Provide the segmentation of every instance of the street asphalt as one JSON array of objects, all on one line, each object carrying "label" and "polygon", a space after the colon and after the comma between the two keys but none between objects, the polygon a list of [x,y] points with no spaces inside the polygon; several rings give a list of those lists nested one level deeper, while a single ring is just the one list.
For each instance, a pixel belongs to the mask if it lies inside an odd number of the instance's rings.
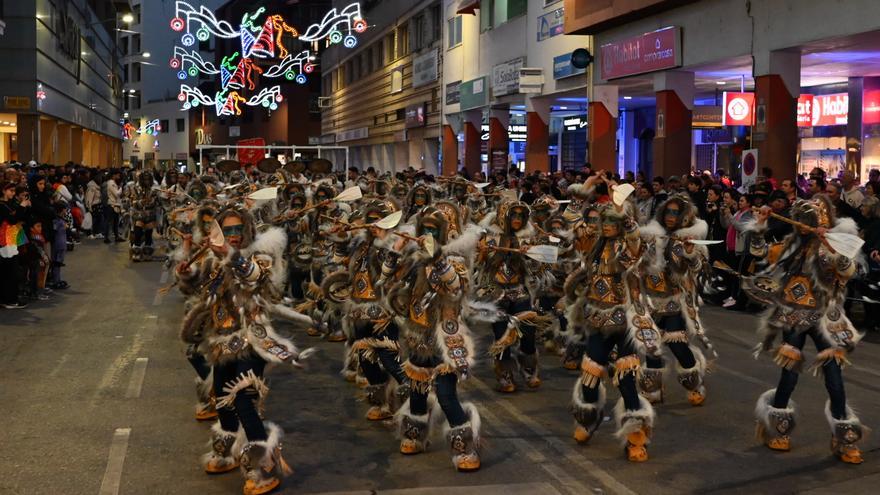
[{"label": "street asphalt", "polygon": [[[544,386],[504,396],[494,390],[494,379],[486,358],[459,390],[463,399],[477,402],[483,418],[483,468],[469,475],[454,472],[446,445],[438,431],[427,453],[412,457],[400,455],[391,424],[366,422],[357,389],[339,376],[344,346],[301,334],[293,335],[298,344],[319,349],[303,371],[276,367],[268,371],[271,389],[265,416],[285,429],[284,456],[295,471],[276,493],[290,494],[505,495],[611,493],[617,494],[738,493],[880,493],[880,441],[874,435],[862,444],[866,463],[855,467],[837,462],[829,453],[830,431],[822,413],[826,397],[822,380],[804,373],[794,396],[801,410],[790,453],[771,452],[756,441],[753,411],[757,395],[774,386],[780,372],[768,357],[752,358],[756,317],[712,307],[703,310],[704,323],[720,356],[707,380],[708,398],[703,407],[691,407],[673,376],[667,380],[666,402],[660,406],[648,463],[628,463],[609,423],[603,426],[588,446],[575,444],[569,402],[577,372],[562,369],[557,355],[542,355]],[[208,451],[209,425],[194,421],[194,376],[177,335],[183,309],[182,298],[174,289],[164,296],[156,291],[173,280],[159,262],[131,264],[124,246],[87,241],[69,255],[64,275],[71,288],[23,310],[0,310],[0,419],[0,494],[147,494],[240,493],[242,481],[238,472],[209,477],[200,469],[199,456]],[[845,371],[847,398],[867,426],[880,424],[880,337],[870,334],[851,357],[854,365]],[[490,332],[479,330],[484,345]],[[618,397],[611,389],[609,404]],[[816,351],[808,344],[807,357]]]}]

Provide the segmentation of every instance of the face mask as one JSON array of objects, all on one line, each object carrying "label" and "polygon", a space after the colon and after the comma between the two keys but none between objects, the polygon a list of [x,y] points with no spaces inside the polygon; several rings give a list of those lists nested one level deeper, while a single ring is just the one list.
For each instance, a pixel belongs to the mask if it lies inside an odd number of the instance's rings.
[{"label": "face mask", "polygon": [[239,224],[237,225],[233,225],[223,226],[222,230],[224,237],[242,237],[244,232],[244,224]]},{"label": "face mask", "polygon": [[440,236],[440,232],[439,228],[432,226],[423,226],[423,233],[426,235],[430,235],[435,239],[439,240]]}]

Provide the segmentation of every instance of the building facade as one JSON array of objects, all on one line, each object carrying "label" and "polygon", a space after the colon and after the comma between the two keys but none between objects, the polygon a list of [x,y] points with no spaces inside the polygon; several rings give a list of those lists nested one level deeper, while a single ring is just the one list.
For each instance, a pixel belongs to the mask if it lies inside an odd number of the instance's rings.
[{"label": "building facade", "polygon": [[489,0],[443,0],[444,28],[442,82],[444,95],[442,163],[444,173],[449,174],[463,167],[471,174],[481,171],[505,169],[512,163],[526,170],[548,171],[582,166],[586,157],[587,81],[585,70],[572,67],[571,54],[575,49],[589,45],[589,36],[562,36],[564,19],[568,14],[561,1]]},{"label": "building facade", "polygon": [[121,54],[117,41],[117,29],[123,25],[122,16],[131,11],[127,1],[109,0],[49,0],[17,1],[5,0],[2,4],[2,16],[5,23],[5,33],[0,39],[0,57],[9,69],[0,76],[0,95],[3,107],[0,113],[0,161],[37,161],[42,163],[63,164],[69,161],[92,166],[117,166],[121,164],[122,67]]},{"label": "building facade", "polygon": [[[123,142],[123,162],[129,166],[166,170],[172,167],[179,169],[192,169],[194,164],[190,155],[190,120],[177,99],[180,81],[168,64],[173,56],[179,35],[170,28],[169,22],[174,15],[175,0],[131,0],[133,21],[126,30],[120,33],[120,45],[123,55],[123,125],[127,124]],[[203,5],[214,11],[224,0],[198,0],[190,3],[197,6]]]},{"label": "building facade", "polygon": [[[866,180],[868,171],[880,166],[880,3],[870,0],[831,2],[820,0],[767,0],[756,2],[728,0],[565,0],[565,33],[592,35],[596,46],[591,117],[604,127],[624,129],[620,147],[612,140],[591,140],[590,159],[601,168],[644,172],[648,175],[679,175],[690,171],[722,168],[741,176],[744,181],[754,180],[755,170],[768,165],[778,181],[820,167],[834,176],[847,167]],[[622,125],[617,107],[631,106],[635,125]],[[744,169],[741,164],[744,156],[758,157],[750,165]]]},{"label": "building facade", "polygon": [[[334,44],[321,53],[322,84],[320,144],[348,146],[350,161],[347,165],[393,172],[411,167],[431,173],[437,173],[439,168],[442,103],[439,72],[442,65],[442,6],[439,0],[418,1],[408,0],[375,0],[361,3],[362,14],[370,26],[353,49]],[[350,2],[333,2],[341,10]],[[335,160],[340,163],[344,155],[339,153]]]}]

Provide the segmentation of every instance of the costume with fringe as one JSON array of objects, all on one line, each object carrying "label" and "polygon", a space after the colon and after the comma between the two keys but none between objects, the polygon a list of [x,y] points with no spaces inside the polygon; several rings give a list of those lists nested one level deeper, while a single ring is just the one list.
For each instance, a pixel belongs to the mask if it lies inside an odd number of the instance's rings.
[{"label": "costume with fringe", "polygon": [[270,315],[278,314],[301,326],[311,325],[311,319],[278,305],[286,274],[283,253],[287,245],[286,234],[279,228],[270,228],[257,236],[252,216],[246,211],[230,207],[218,215],[217,221],[221,226],[226,218],[237,217],[242,223],[240,250],[227,245],[228,253],[222,260],[210,254],[189,269],[179,269],[177,273],[182,287],[199,295],[184,319],[181,336],[184,341],[197,347],[213,367],[213,391],[219,420],[212,433],[212,451],[203,458],[204,469],[210,473],[225,472],[240,465],[245,477],[245,493],[260,492],[261,487],[278,484],[286,466],[280,456],[280,429],[262,421],[263,403],[269,390],[262,374],[267,362],[297,365],[312,351],[300,351],[292,342],[274,331]]},{"label": "costume with fringe", "polygon": [[[791,207],[792,219],[808,227],[797,227],[779,243],[768,243],[762,234],[767,224],[756,220],[751,224],[750,254],[765,260],[765,268],[755,276],[744,280],[743,287],[751,297],[767,305],[767,310],[762,316],[759,331],[760,343],[755,353],[774,352],[776,363],[782,368],[779,386],[761,395],[756,408],[759,436],[768,447],[775,450],[788,450],[795,423],[796,406],[790,398],[793,393],[805,359],[803,349],[808,336],[812,339],[818,352],[811,368],[815,375],[823,374],[829,397],[826,414],[832,433],[832,453],[845,462],[859,464],[862,460],[857,444],[866,430],[847,403],[844,387],[842,370],[849,362],[847,357],[862,337],[846,316],[843,306],[847,281],[856,273],[858,261],[833,251],[812,229],[823,228],[832,233],[858,234],[855,223],[848,218],[836,219],[832,204],[826,196],[820,195],[809,201],[799,200]],[[780,333],[782,342],[777,346],[776,341]]]},{"label": "costume with fringe", "polygon": [[473,250],[477,238],[471,237],[469,247],[460,242],[453,246],[445,241],[460,230],[455,216],[447,217],[444,210],[429,206],[417,213],[415,229],[416,236],[433,236],[436,243],[434,254],[421,248],[405,250],[398,268],[403,274],[388,293],[389,306],[395,311],[401,323],[403,350],[408,359],[402,364],[410,384],[410,396],[395,416],[401,440],[401,453],[414,454],[426,450],[432,422],[438,415],[428,403],[435,402],[445,416],[449,431],[459,431],[448,439],[453,453],[453,462],[458,469],[473,470],[479,467],[478,441],[479,433],[479,414],[472,404],[459,402],[456,389],[457,380],[467,378],[475,361],[475,345],[462,311],[469,286],[469,273],[465,258],[454,253],[459,250]]},{"label": "costume with fringe", "polygon": [[[708,344],[699,314],[699,289],[697,278],[707,261],[708,252],[704,246],[692,244],[687,240],[694,239],[704,240],[708,232],[708,224],[703,220],[696,217],[697,210],[687,197],[674,196],[663,203],[657,210],[656,217],[640,230],[646,248],[640,263],[642,289],[647,298],[653,318],[661,330],[664,347],[672,351],[676,362],[676,375],[679,382],[688,392],[688,399],[694,405],[701,405],[705,399],[704,377],[706,372],[706,359],[700,349],[690,344],[694,338]],[[663,359],[649,356],[639,381],[640,393],[653,403],[662,402],[664,392],[663,379],[665,371]],[[666,228],[667,209],[673,204],[678,206],[677,214],[669,216],[675,219],[675,228]]]},{"label": "costume with fringe", "polygon": [[[586,352],[581,361],[581,375],[574,385],[572,407],[576,423],[575,438],[580,443],[587,442],[602,422],[605,394],[603,381],[607,378],[612,351],[616,346],[617,358],[613,364],[614,373],[610,381],[620,389],[621,397],[615,410],[618,424],[618,435],[626,444],[628,458],[633,461],[647,460],[646,445],[652,432],[654,415],[650,403],[639,396],[636,386],[636,379],[641,369],[640,355],[657,355],[662,341],[644,301],[638,279],[638,265],[644,250],[631,203],[626,203],[620,209],[608,203],[597,208],[598,216],[590,217],[593,227],[587,231],[591,238],[585,239],[583,267],[569,276],[565,284],[568,322],[586,335]],[[606,236],[604,232],[614,226],[614,235]],[[598,221],[602,228],[594,226]]]},{"label": "costume with fringe", "polygon": [[[485,217],[481,225],[486,231],[479,243],[479,256],[476,262],[478,275],[475,293],[478,301],[495,304],[506,317],[492,323],[492,329],[495,340],[489,351],[492,357],[496,377],[501,392],[513,392],[516,388],[515,376],[520,374],[530,388],[540,387],[536,333],[549,327],[553,318],[536,313],[533,302],[537,294],[537,278],[532,272],[532,265],[523,253],[508,251],[522,249],[533,243],[536,231],[529,221],[530,211],[528,206],[518,201],[505,201],[492,213]],[[514,218],[519,222],[519,228],[514,228]],[[518,353],[514,354],[512,349],[518,344]]]}]

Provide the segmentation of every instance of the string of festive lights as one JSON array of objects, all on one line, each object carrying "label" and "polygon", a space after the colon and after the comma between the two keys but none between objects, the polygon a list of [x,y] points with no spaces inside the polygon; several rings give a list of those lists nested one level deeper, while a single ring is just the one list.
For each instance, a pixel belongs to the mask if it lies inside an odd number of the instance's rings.
[{"label": "string of festive lights", "polygon": [[140,128],[136,128],[131,122],[124,122],[122,128],[123,140],[129,140],[133,138],[135,134],[146,134],[154,136],[158,136],[162,128],[159,119],[153,119],[143,124]]},{"label": "string of festive lights", "polygon": [[[181,42],[185,47],[175,46],[169,65],[177,71],[177,77],[182,81],[202,75],[220,76],[220,90],[212,97],[205,94],[199,89],[182,83],[178,98],[185,110],[202,105],[214,107],[218,115],[241,115],[241,105],[267,108],[275,111],[283,98],[280,85],[260,89],[255,96],[247,97],[241,92],[258,90],[258,77],[281,78],[301,84],[307,84],[307,75],[314,71],[314,57],[307,49],[293,55],[284,43],[285,35],[306,42],[320,41],[326,38],[332,43],[342,42],[348,49],[356,46],[357,40],[353,33],[362,33],[369,27],[361,15],[360,4],[354,3],[339,11],[334,7],[326,14],[320,23],[312,24],[303,36],[279,14],[266,15],[261,23],[259,19],[267,12],[263,6],[252,13],[245,13],[236,29],[230,22],[218,19],[212,11],[205,6],[195,7],[184,0],[176,0],[175,14],[170,23],[171,29],[181,33]],[[199,41],[208,41],[212,36],[225,39],[240,39],[242,49],[223,57],[219,66],[203,59],[197,50],[186,49]],[[254,59],[278,59],[277,63],[264,70]]]}]

